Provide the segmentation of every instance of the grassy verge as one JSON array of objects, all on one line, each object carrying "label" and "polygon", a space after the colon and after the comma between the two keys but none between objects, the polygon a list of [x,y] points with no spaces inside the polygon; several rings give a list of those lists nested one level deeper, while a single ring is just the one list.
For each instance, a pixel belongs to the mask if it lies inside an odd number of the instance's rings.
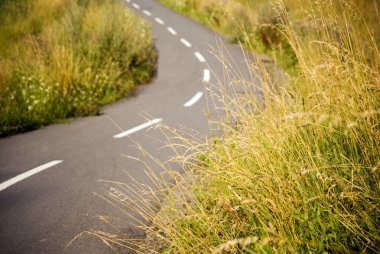
[{"label": "grassy verge", "polygon": [[78,0],[35,0],[19,0],[15,1],[1,1],[0,8],[0,137],[37,128],[63,118],[98,114],[99,107],[131,93],[134,86],[148,81],[155,72],[156,54],[149,26],[116,0],[98,0],[94,1]]},{"label": "grassy verge", "polygon": [[[380,73],[380,54],[376,38],[370,25],[361,15],[361,11],[370,8],[374,9],[372,18],[379,24],[377,13],[379,6],[372,2],[372,7],[361,8],[359,3],[356,7],[349,1],[339,1],[340,5],[333,1],[314,1],[297,7],[309,16],[308,25],[301,30],[296,26],[297,22],[280,0],[275,5],[280,24],[281,32],[297,58],[298,74],[294,82],[281,92],[271,90],[272,85],[263,80],[263,92],[266,103],[265,109],[251,105],[260,105],[252,95],[229,98],[225,94],[218,100],[223,101],[230,118],[239,119],[234,127],[219,122],[224,139],[215,138],[204,144],[182,136],[181,147],[187,143],[187,152],[193,150],[193,156],[179,157],[181,161],[194,170],[195,178],[188,191],[186,183],[182,191],[161,186],[168,198],[157,216],[146,209],[139,212],[154,223],[152,233],[167,244],[161,253],[368,253],[380,253]],[[198,1],[183,1],[188,4]]]},{"label": "grassy verge", "polygon": [[[204,24],[227,36],[231,42],[242,43],[246,48],[269,55],[276,60],[278,64],[287,70],[290,74],[298,70],[294,67],[299,63],[297,57],[285,34],[283,32],[281,19],[275,9],[275,5],[274,1],[268,0],[257,0],[253,1],[245,0],[233,0],[229,1],[219,0],[158,0],[163,4],[179,12],[192,17]],[[300,1],[294,0],[284,0],[284,5],[294,22],[291,26],[301,34],[311,28],[314,13],[310,12],[312,5],[312,1],[304,1],[302,9],[299,5]],[[356,0],[355,4],[364,13],[368,14],[364,18],[373,31],[376,38],[380,42],[380,31],[376,25],[378,21],[377,17],[378,15],[374,9],[374,3],[377,1]],[[334,7],[342,5],[341,1],[334,1]],[[321,4],[320,8],[326,8],[327,5]]]}]

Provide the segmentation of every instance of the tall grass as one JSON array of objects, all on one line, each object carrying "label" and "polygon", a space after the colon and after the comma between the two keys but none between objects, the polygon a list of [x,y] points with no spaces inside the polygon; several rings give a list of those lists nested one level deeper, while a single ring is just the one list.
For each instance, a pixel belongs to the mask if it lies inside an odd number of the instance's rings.
[{"label": "tall grass", "polygon": [[[152,227],[147,229],[167,247],[151,252],[171,253],[380,253],[380,107],[380,56],[375,37],[364,21],[359,10],[348,1],[341,1],[338,7],[334,1],[320,1],[316,0],[299,7],[310,14],[309,23],[303,30],[296,29],[294,20],[289,15],[283,2],[278,0],[274,6],[281,23],[281,30],[291,46],[299,64],[298,77],[285,89],[273,91],[270,79],[267,75],[263,75],[262,90],[265,101],[265,108],[258,106],[262,104],[250,92],[244,96],[228,96],[224,94],[218,99],[224,103],[227,119],[235,119],[233,126],[221,122],[217,123],[223,131],[223,138],[211,138],[205,143],[180,135],[178,147],[185,150],[178,159],[194,172],[191,177],[182,181],[173,175],[177,187],[171,189],[171,184],[163,184],[157,179],[159,189],[156,202],[163,207],[158,214],[140,199],[132,204],[146,220],[152,222]],[[166,201],[162,204],[160,194],[167,195]],[[122,205],[128,206],[130,200],[121,200]],[[127,187],[123,185],[118,187],[122,193]],[[236,86],[236,78],[232,79],[231,86]],[[226,65],[226,72],[231,69]]]},{"label": "tall grass", "polygon": [[[297,59],[293,50],[286,37],[281,30],[281,19],[276,11],[275,13],[272,0],[233,0],[229,1],[221,0],[159,0],[165,5],[179,12],[183,13],[192,17],[204,24],[227,36],[231,42],[238,42],[247,48],[257,52],[265,53],[273,58],[280,66],[284,68],[291,74],[296,71]],[[305,31],[306,27],[310,28],[310,19],[313,13],[307,12],[311,10],[311,1],[302,1],[303,6],[300,8],[298,0],[284,0],[284,4],[290,16],[294,19],[293,28],[301,32]],[[380,38],[380,31],[377,26],[378,20],[378,4],[376,0],[356,0],[352,2],[366,14],[363,18],[372,30],[379,46]],[[335,8],[340,6],[343,2],[339,1],[329,1]],[[328,8],[328,4],[322,4],[321,8]]]},{"label": "tall grass", "polygon": [[51,123],[61,118],[98,114],[100,106],[109,103],[130,93],[135,85],[148,81],[154,75],[156,56],[149,26],[130,11],[125,8],[119,1],[107,0],[88,1],[66,0],[57,0],[53,1],[41,0],[33,1],[19,0],[15,2],[7,2],[0,7],[7,11],[1,14],[0,40],[5,42],[1,49],[3,53],[0,63],[0,136],[7,135],[32,129]]}]

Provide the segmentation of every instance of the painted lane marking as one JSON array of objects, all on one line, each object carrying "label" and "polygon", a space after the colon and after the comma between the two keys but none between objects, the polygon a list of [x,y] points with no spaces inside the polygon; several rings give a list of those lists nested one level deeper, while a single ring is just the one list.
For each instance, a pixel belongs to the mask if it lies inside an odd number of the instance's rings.
[{"label": "painted lane marking", "polygon": [[49,162],[27,171],[19,175],[4,182],[0,184],[0,191],[2,191],[15,184],[33,175],[41,172],[45,170],[63,162],[62,160],[56,160]]},{"label": "painted lane marking", "polygon": [[156,22],[162,25],[164,24],[164,21],[157,17],[155,19]]},{"label": "painted lane marking", "polygon": [[131,0],[126,0],[126,2],[131,3]]},{"label": "painted lane marking", "polygon": [[206,62],[206,61],[202,54],[198,52],[195,52],[194,54],[200,62]]},{"label": "painted lane marking", "polygon": [[203,95],[203,92],[197,92],[189,101],[184,104],[184,107],[190,107],[192,106],[200,100]]},{"label": "painted lane marking", "polygon": [[134,3],[131,5],[136,9],[140,9],[140,6],[138,4]]},{"label": "painted lane marking", "polygon": [[192,46],[191,43],[186,40],[187,39],[181,38],[180,41],[187,47],[191,47]]},{"label": "painted lane marking", "polygon": [[203,78],[203,82],[209,82],[211,77],[210,70],[208,69],[204,69]]},{"label": "painted lane marking", "polygon": [[172,27],[168,27],[167,29],[171,34],[176,35],[177,35],[177,33]]},{"label": "painted lane marking", "polygon": [[143,13],[148,16],[151,16],[152,15],[151,12],[150,12],[147,10],[143,10]]},{"label": "painted lane marking", "polygon": [[113,138],[122,138],[131,134],[139,131],[154,125],[162,121],[164,119],[158,118],[157,118],[135,127],[126,131],[125,131],[113,136]]}]

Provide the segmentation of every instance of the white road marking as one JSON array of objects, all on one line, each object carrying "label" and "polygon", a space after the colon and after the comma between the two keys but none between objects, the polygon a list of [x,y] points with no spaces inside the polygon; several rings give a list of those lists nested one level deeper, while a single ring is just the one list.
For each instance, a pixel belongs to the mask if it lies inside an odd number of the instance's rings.
[{"label": "white road marking", "polygon": [[15,184],[33,175],[43,171],[47,169],[63,162],[62,160],[55,160],[53,161],[52,161],[37,167],[23,173],[0,184],[0,191],[2,191]]},{"label": "white road marking", "polygon": [[113,136],[113,138],[122,138],[136,132],[154,125],[162,121],[164,119],[159,118],[158,119],[154,119],[145,123],[128,130],[120,133],[116,135]]},{"label": "white road marking", "polygon": [[156,22],[162,25],[164,24],[164,21],[157,17],[155,19]]},{"label": "white road marking", "polygon": [[136,9],[140,9],[140,6],[138,4],[134,3],[131,5]]},{"label": "white road marking", "polygon": [[126,0],[126,2],[131,3],[131,0]]},{"label": "white road marking", "polygon": [[203,82],[209,82],[211,77],[210,72],[210,70],[208,69],[204,69],[203,78]]},{"label": "white road marking", "polygon": [[187,39],[181,38],[180,41],[187,47],[191,47],[192,46],[191,43],[186,40]]},{"label": "white road marking", "polygon": [[205,62],[206,61],[202,54],[198,52],[196,52],[194,53],[197,58],[200,62]]},{"label": "white road marking", "polygon": [[150,12],[147,10],[143,10],[143,13],[148,16],[151,16],[152,15],[151,12]]},{"label": "white road marking", "polygon": [[190,107],[192,106],[200,100],[203,95],[203,92],[197,92],[189,101],[184,104],[184,107]]},{"label": "white road marking", "polygon": [[176,35],[177,35],[177,33],[172,27],[168,27],[167,29],[171,34]]}]

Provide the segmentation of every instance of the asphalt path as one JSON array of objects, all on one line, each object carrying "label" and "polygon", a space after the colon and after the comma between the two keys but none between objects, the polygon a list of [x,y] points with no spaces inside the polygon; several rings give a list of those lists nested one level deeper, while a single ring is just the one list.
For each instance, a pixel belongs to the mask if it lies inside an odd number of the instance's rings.
[{"label": "asphalt path", "polygon": [[[226,79],[226,71],[211,49],[223,49],[240,69],[244,69],[245,64],[244,55],[237,45],[231,45],[207,28],[166,8],[155,1],[145,0],[125,1],[126,7],[133,9],[151,24],[159,55],[157,76],[151,83],[138,87],[133,95],[103,108],[100,116],[78,118],[67,124],[56,124],[31,132],[0,139],[0,253],[113,253],[99,239],[85,234],[68,246],[68,244],[74,237],[83,232],[110,229],[98,216],[106,216],[117,221],[118,229],[133,238],[142,237],[143,233],[134,227],[132,221],[97,195],[104,193],[107,189],[99,180],[117,181],[132,185],[136,180],[147,185],[151,184],[144,164],[129,157],[141,157],[141,152],[136,147],[136,141],[148,152],[164,162],[173,155],[172,151],[162,148],[166,141],[165,135],[154,126],[161,124],[175,127],[184,126],[195,130],[204,136],[210,135],[211,131],[205,115],[216,113],[215,108],[209,97],[207,85]],[[159,173],[162,169],[152,164],[152,170]]]}]

